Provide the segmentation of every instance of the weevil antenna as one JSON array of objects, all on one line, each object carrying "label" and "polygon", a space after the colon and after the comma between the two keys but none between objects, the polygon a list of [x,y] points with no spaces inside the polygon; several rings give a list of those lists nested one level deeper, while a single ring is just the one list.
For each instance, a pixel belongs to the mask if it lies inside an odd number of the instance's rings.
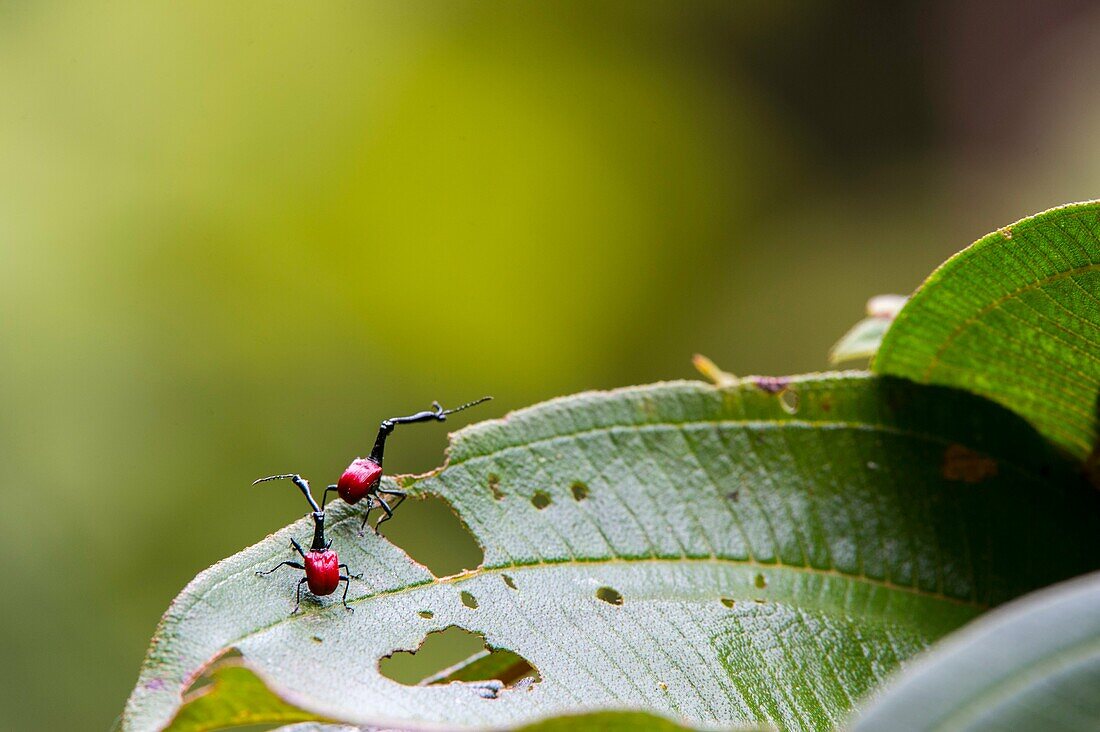
[{"label": "weevil antenna", "polygon": [[492,400],[493,396],[486,396],[479,399],[469,402],[448,410],[442,410],[442,407],[437,402],[433,402],[433,406],[437,406],[440,410],[440,416],[444,416],[456,413],[480,404]]},{"label": "weevil antenna", "polygon": [[308,481],[297,474],[279,474],[258,479],[253,482],[253,486],[263,482],[285,479],[291,480],[301,491],[309,503],[314,513],[322,513],[322,509],[318,505],[312,495]]}]

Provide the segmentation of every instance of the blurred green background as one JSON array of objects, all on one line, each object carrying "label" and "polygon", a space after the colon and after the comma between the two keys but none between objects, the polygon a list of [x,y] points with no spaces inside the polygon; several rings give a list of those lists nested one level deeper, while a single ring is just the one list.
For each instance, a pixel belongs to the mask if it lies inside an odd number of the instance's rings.
[{"label": "blurred green background", "polygon": [[[985,232],[1052,205],[1097,196],[1100,180],[1099,9],[1086,2],[758,2],[0,3],[0,454],[5,490],[0,547],[8,561],[0,627],[0,717],[10,729],[105,729],[120,712],[160,613],[195,573],[303,514],[302,499],[290,490],[249,488],[257,476],[294,469],[323,485],[369,448],[379,419],[491,393],[497,400],[448,423],[449,428],[572,391],[694,376],[689,357],[699,350],[735,373],[790,373],[823,368],[826,350],[877,292],[908,292],[943,259]],[[406,504],[390,535],[426,561],[470,562],[441,507]],[[437,425],[403,429],[386,452],[390,472],[417,472],[440,464],[446,429]]]}]

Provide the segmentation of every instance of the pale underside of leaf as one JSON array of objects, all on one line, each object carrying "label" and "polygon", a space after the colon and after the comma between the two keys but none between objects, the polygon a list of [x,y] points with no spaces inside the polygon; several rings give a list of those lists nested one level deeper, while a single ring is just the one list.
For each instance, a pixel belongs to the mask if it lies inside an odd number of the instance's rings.
[{"label": "pale underside of leaf", "polygon": [[968,390],[999,402],[1026,418],[1045,435],[1078,458],[1084,458],[1096,447],[1098,398],[1100,387],[1100,203],[1092,202],[1061,207],[1033,216],[986,236],[942,265],[917,291],[886,334],[872,366],[876,372]]},{"label": "pale underside of leaf", "polygon": [[[253,573],[289,557],[287,541],[310,533],[303,520],[203,572],[177,599],[164,617],[123,720],[127,730],[157,729],[170,722],[190,681],[215,657],[231,647],[285,701],[318,716],[359,724],[500,728],[554,715],[600,709],[646,709],[697,726],[762,722],[786,728],[825,729],[844,717],[854,701],[911,655],[989,606],[1097,564],[1095,506],[1051,448],[1019,419],[991,404],[959,393],[851,374],[786,380],[782,394],[746,383],[723,389],[686,381],[554,400],[456,433],[447,465],[432,475],[399,480],[414,495],[438,495],[449,501],[485,550],[485,564],[475,571],[440,580],[384,539],[356,535],[361,510],[338,503],[330,517],[334,548],[365,580],[352,586],[353,615],[330,598],[304,601],[301,615],[289,617],[297,573],[258,578]],[[378,659],[397,650],[414,650],[427,634],[453,625],[483,634],[490,646],[517,652],[538,670],[540,682],[486,699],[472,683],[406,687],[379,675]],[[959,472],[950,463],[960,451],[985,469]],[[601,587],[620,594],[621,605],[599,599]],[[796,415],[780,396],[798,393]]]}]

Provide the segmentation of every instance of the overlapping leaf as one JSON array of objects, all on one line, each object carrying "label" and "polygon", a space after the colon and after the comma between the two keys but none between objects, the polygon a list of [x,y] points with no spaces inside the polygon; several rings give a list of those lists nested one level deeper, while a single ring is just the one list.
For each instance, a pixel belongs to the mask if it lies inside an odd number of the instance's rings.
[{"label": "overlapping leaf", "polygon": [[[458,432],[445,468],[433,475],[400,481],[413,493],[439,495],[449,501],[486,551],[483,567],[462,575],[438,579],[384,539],[357,536],[358,512],[338,503],[330,518],[335,549],[366,579],[352,586],[354,615],[328,599],[304,602],[301,615],[290,617],[295,576],[257,578],[253,572],[289,557],[288,539],[310,534],[304,519],[200,574],[174,602],[162,621],[122,721],[126,730],[161,729],[179,713],[183,691],[212,660],[230,649],[284,701],[319,717],[358,724],[447,725],[452,728],[519,725],[549,716],[603,709],[648,710],[693,726],[763,722],[786,728],[825,729],[843,718],[854,702],[908,657],[984,609],[1036,587],[1099,565],[1095,498],[1026,423],[989,402],[956,392],[858,375],[829,375],[802,379],[749,381],[726,388],[679,382],[560,399]],[[454,625],[483,634],[490,645],[519,653],[538,669],[539,683],[492,694],[470,682],[409,688],[379,675],[378,659],[399,649],[415,649],[427,633]],[[606,603],[603,587],[619,593],[621,604]]]},{"label": "overlapping leaf", "polygon": [[1100,203],[1090,202],[1059,207],[1018,222],[986,236],[945,263],[918,290],[889,329],[873,362],[875,372],[908,378],[920,382],[962,388],[987,397],[1024,416],[1047,437],[1081,459],[1096,448],[1098,396],[1100,392]]},{"label": "overlapping leaf", "polygon": [[1100,729],[1100,572],[1038,592],[992,613],[950,637],[906,671],[864,711],[853,727],[853,732],[883,732],[897,730],[1001,730],[1005,732],[1090,732]]}]

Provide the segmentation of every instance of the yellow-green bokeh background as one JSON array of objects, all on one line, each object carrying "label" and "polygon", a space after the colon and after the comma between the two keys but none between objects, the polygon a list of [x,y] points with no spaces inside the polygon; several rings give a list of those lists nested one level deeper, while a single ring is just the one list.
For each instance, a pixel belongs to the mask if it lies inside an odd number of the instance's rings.
[{"label": "yellow-green bokeh background", "polygon": [[[493,393],[497,399],[470,420],[573,391],[691,376],[689,356],[700,350],[736,373],[788,373],[823,368],[826,349],[877,292],[909,291],[944,258],[986,231],[1044,207],[1096,195],[1100,181],[1095,39],[1100,17],[1081,3],[1053,2],[1043,10],[967,3],[780,3],[752,2],[0,3],[0,460],[4,489],[0,546],[7,561],[0,624],[0,724],[9,729],[104,729],[121,709],[160,613],[193,574],[302,514],[304,505],[290,489],[248,487],[258,475],[295,469],[323,484],[368,447],[380,418]],[[386,454],[390,471],[417,472],[440,463],[445,429],[429,426],[401,431]],[[409,505],[392,525],[394,537],[428,557],[451,553],[439,513]]]}]

